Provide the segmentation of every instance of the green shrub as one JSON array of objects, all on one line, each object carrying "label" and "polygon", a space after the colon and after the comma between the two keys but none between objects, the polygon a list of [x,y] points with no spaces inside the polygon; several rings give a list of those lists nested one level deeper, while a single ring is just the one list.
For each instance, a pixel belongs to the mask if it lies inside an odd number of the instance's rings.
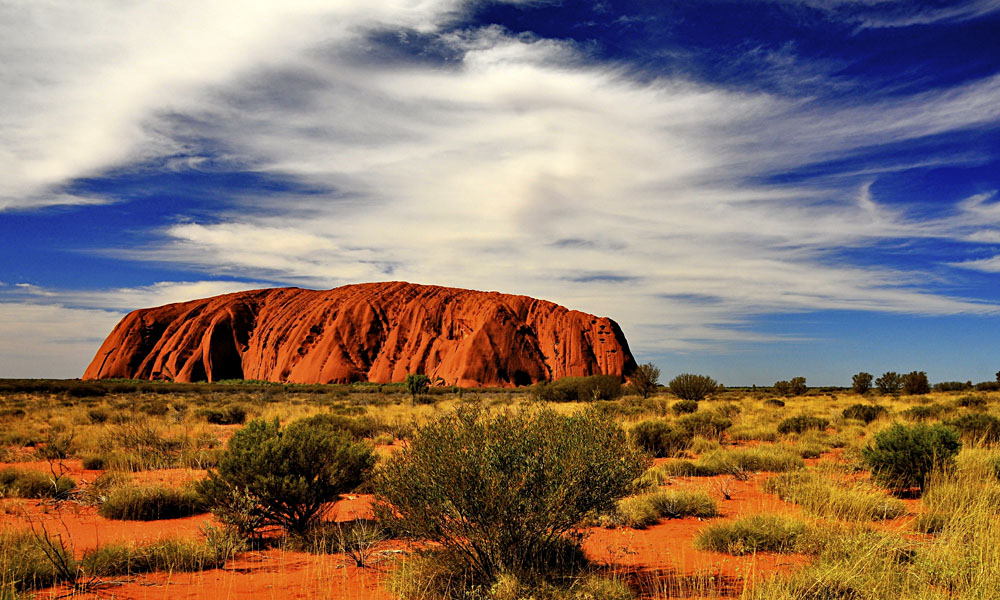
[{"label": "green shrub", "polygon": [[0,495],[8,497],[31,498],[65,498],[75,486],[75,482],[70,478],[65,476],[57,477],[40,471],[8,467],[0,471]]},{"label": "green shrub", "polygon": [[829,423],[828,419],[807,415],[796,415],[798,416],[788,418],[780,422],[776,429],[779,434],[800,433],[811,430],[824,430],[828,427]]},{"label": "green shrub", "polygon": [[189,487],[176,488],[159,485],[138,485],[127,484],[112,487],[99,507],[98,514],[107,519],[148,521],[186,517],[206,512],[208,512],[203,500],[195,490]]},{"label": "green shrub", "polygon": [[198,410],[195,414],[209,423],[223,425],[243,424],[247,418],[246,408],[238,404],[231,404],[218,408],[203,408]]},{"label": "green shrub", "polygon": [[866,394],[871,390],[873,381],[873,375],[866,372],[859,372],[852,377],[852,391],[858,394]]},{"label": "green shrub", "polygon": [[411,395],[411,399],[415,400],[418,395],[425,394],[429,388],[430,382],[429,377],[424,374],[411,373],[406,376],[404,383],[407,390]]},{"label": "green shrub", "polygon": [[966,442],[993,444],[1000,442],[1000,418],[984,413],[967,413],[944,423],[958,432]]},{"label": "green shrub", "polygon": [[699,401],[711,395],[717,391],[719,387],[718,383],[712,378],[708,376],[684,373],[674,377],[668,384],[670,391],[676,396],[684,400],[688,400]]},{"label": "green shrub", "polygon": [[82,467],[87,470],[104,470],[108,466],[106,458],[102,455],[92,455],[82,458]]},{"label": "green shrub", "polygon": [[656,389],[659,381],[660,371],[656,366],[651,363],[646,363],[637,367],[630,377],[630,382],[637,394],[644,398],[648,398]]},{"label": "green shrub", "polygon": [[929,426],[919,425],[910,428],[897,424],[875,435],[874,442],[862,450],[863,459],[877,481],[896,491],[904,491],[914,487],[923,489],[928,475],[935,467],[947,469],[953,466],[955,456],[961,447],[957,434],[953,429],[940,425]]},{"label": "green shrub", "polygon": [[758,514],[739,518],[735,521],[712,524],[700,531],[694,542],[696,548],[737,555],[750,554],[759,552],[794,553],[800,541],[807,533],[807,526],[803,521],[789,516],[770,514]]},{"label": "green shrub", "polygon": [[693,413],[697,411],[699,406],[698,402],[693,400],[682,400],[675,403],[671,406],[671,409],[674,414],[680,415]]},{"label": "green shrub", "polygon": [[700,411],[680,417],[674,425],[693,436],[700,436],[713,439],[719,439],[725,430],[732,426],[732,421],[712,411]]},{"label": "green shrub", "polygon": [[387,426],[374,417],[369,416],[357,417],[350,417],[336,414],[324,413],[301,419],[302,423],[332,432],[343,431],[348,433],[353,439],[360,440],[366,438],[372,438],[381,433],[387,431]]},{"label": "green shrub", "polygon": [[770,398],[763,401],[763,404],[770,407],[781,408],[785,407],[786,403],[780,399],[774,398]]},{"label": "green shrub", "polygon": [[689,446],[694,436],[692,432],[676,426],[665,420],[648,420],[639,423],[631,429],[630,434],[632,440],[637,447],[646,451],[657,457],[671,457],[684,452]]},{"label": "green shrub", "polygon": [[887,410],[881,406],[860,404],[856,404],[844,410],[842,414],[844,418],[862,421],[867,424],[883,416],[887,415]]},{"label": "green shrub", "polygon": [[966,395],[959,398],[956,402],[957,406],[965,408],[975,409],[977,410],[984,409],[988,403],[984,397],[976,395]]},{"label": "green shrub", "polygon": [[930,385],[926,373],[922,371],[913,371],[903,377],[903,393],[909,395],[922,395],[930,393]]},{"label": "green shrub", "polygon": [[885,372],[882,376],[875,380],[876,387],[881,394],[898,394],[903,385],[903,379],[897,372]]},{"label": "green shrub", "polygon": [[108,421],[111,416],[111,412],[106,408],[101,407],[88,410],[88,416],[91,422],[95,424],[102,424]]},{"label": "green shrub", "polygon": [[548,402],[591,402],[603,400],[612,400],[618,398],[622,392],[621,380],[617,377],[608,375],[597,375],[585,377],[565,377],[552,382],[541,382],[531,387],[533,397],[541,401]]},{"label": "green shrub", "polygon": [[371,446],[353,441],[345,432],[332,432],[305,422],[293,422],[282,429],[277,421],[254,420],[234,434],[220,460],[217,471],[210,471],[207,478],[199,482],[198,489],[213,512],[225,523],[253,536],[261,527],[278,526],[297,534],[303,534],[320,518],[331,502],[360,485],[375,462]]},{"label": "green shrub", "polygon": [[902,416],[910,420],[917,421],[924,421],[940,417],[946,409],[946,407],[936,403],[931,403],[933,404],[914,406],[902,412]]},{"label": "green shrub", "polygon": [[489,416],[480,406],[468,405],[418,428],[407,446],[393,454],[379,470],[374,480],[377,518],[396,533],[437,542],[447,551],[457,555],[463,569],[487,586],[505,574],[546,573],[551,556],[566,545],[566,536],[589,514],[611,511],[616,500],[631,491],[633,480],[642,474],[649,461],[642,452],[629,447],[625,433],[616,422],[591,410],[564,417],[548,409],[521,408]]}]

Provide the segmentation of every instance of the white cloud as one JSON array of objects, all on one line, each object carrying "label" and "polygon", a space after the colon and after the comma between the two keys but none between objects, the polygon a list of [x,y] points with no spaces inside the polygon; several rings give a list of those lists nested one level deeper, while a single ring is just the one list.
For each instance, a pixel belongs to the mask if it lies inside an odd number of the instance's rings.
[{"label": "white cloud", "polygon": [[74,378],[80,377],[106,336],[123,315],[119,312],[94,309],[73,309],[60,306],[20,302],[0,302],[0,378],[25,378],[29,377]]},{"label": "white cloud", "polygon": [[[960,268],[980,271],[988,273],[1000,273],[1000,255],[989,258],[948,263],[952,266]],[[1000,239],[996,241],[1000,244]]]},{"label": "white cloud", "polygon": [[[937,91],[842,107],[712,87],[677,78],[638,81],[624,69],[586,64],[570,43],[510,36],[496,27],[453,33],[436,41],[464,58],[452,63],[376,61],[365,55],[368,31],[414,29],[429,34],[461,4],[448,1],[313,2],[298,0],[281,3],[210,2],[192,6],[156,1],[137,5],[56,3],[0,8],[0,100],[9,110],[0,117],[0,176],[10,182],[0,207],[22,207],[56,197],[59,187],[74,177],[186,149],[192,138],[210,138],[231,158],[263,173],[293,178],[330,194],[243,197],[245,209],[170,225],[148,246],[122,255],[188,265],[212,274],[325,287],[351,282],[393,279],[529,294],[618,319],[638,351],[767,338],[747,329],[748,318],[761,313],[835,309],[939,314],[996,312],[992,304],[930,293],[921,274],[854,266],[836,254],[843,247],[928,237],[988,242],[997,232],[994,204],[968,200],[950,217],[928,223],[878,201],[868,172],[832,182],[825,188],[758,183],[769,174],[877,146],[1000,122],[1000,75]],[[217,293],[229,284],[201,283],[59,296],[87,307],[129,307]]]}]

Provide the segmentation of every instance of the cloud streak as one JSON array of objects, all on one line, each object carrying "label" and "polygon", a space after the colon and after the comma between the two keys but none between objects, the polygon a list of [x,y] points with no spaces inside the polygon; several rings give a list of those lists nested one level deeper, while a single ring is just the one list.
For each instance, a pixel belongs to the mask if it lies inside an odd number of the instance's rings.
[{"label": "cloud streak", "polygon": [[[443,27],[465,8],[458,2],[327,3],[303,1],[281,3],[212,3],[204,10],[153,2],[122,10],[109,4],[41,12],[42,32],[24,12],[7,7],[0,33],[11,37],[0,63],[12,64],[0,77],[0,100],[14,109],[0,121],[0,175],[12,183],[0,196],[0,210],[85,201],[60,191],[71,180],[156,157],[187,156],[181,168],[196,168],[206,145],[235,168],[293,179],[329,194],[265,193],[234,199],[240,208],[208,218],[181,214],[144,248],[114,251],[121,257],[188,266],[210,275],[323,287],[361,281],[397,279],[534,295],[619,319],[639,352],[691,349],[713,343],[775,339],[746,328],[756,314],[848,309],[923,314],[995,314],[995,304],[934,292],[924,273],[853,264],[841,250],[928,239],[995,244],[1000,216],[989,196],[968,200],[930,221],[910,214],[904,206],[880,201],[871,172],[816,183],[768,184],[773,175],[890,144],[1000,125],[1000,75],[948,88],[856,104],[836,104],[716,87],[679,77],[643,78],[616,64],[593,64],[569,42],[514,35],[496,26],[453,31]],[[125,308],[175,297],[157,289],[74,294],[76,306]],[[375,32],[396,32],[399,52],[408,50],[407,35],[434,40],[438,58],[386,60]],[[993,9],[985,1],[917,19],[958,19]],[[27,72],[45,73],[45,82],[27,86],[12,83]],[[17,55],[40,33],[43,41],[25,60]],[[201,283],[179,295],[222,289]],[[989,267],[979,261],[950,265],[962,269]],[[54,59],[67,53],[80,53],[72,64]]]}]

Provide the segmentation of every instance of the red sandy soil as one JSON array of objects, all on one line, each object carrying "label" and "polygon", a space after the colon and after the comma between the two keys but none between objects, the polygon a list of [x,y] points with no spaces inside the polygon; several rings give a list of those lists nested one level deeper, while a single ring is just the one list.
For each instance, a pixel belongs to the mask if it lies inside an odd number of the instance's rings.
[{"label": "red sandy soil", "polygon": [[[693,542],[699,531],[711,522],[764,512],[801,515],[800,508],[761,491],[760,484],[770,475],[761,473],[744,482],[725,478],[674,478],[671,488],[688,486],[706,489],[717,501],[722,516],[711,520],[692,518],[663,521],[645,530],[592,528],[583,547],[590,559],[630,578],[640,589],[665,598],[680,593],[692,599],[691,588],[701,589],[706,597],[738,597],[745,582],[795,569],[809,560],[803,555],[760,554],[740,557],[694,549]],[[341,555],[318,556],[281,550],[247,553],[220,569],[194,573],[158,573],[133,577],[104,588],[97,593],[76,593],[79,598],[161,599],[326,598],[342,600],[390,600],[383,581],[393,571],[395,559],[411,550],[403,542],[389,541],[380,550],[379,561],[372,567],[360,570]],[[37,501],[3,500],[0,506],[15,514],[0,515],[0,527],[27,527],[44,523],[48,530],[71,540],[76,553],[112,541],[148,541],[167,536],[197,537],[201,527],[214,521],[209,515],[164,521],[144,522],[111,521],[97,516],[95,509],[66,502],[58,508]],[[347,495],[331,508],[330,519],[341,521],[371,517],[371,495]],[[176,484],[201,476],[203,472],[178,469],[142,473],[142,480]],[[71,476],[92,481],[98,472],[82,470],[78,461],[66,461]],[[715,484],[728,480],[732,500],[724,500]],[[906,517],[885,523],[885,527],[902,527],[913,517]],[[21,463],[17,466],[48,470],[48,463]],[[40,593],[39,598],[54,597],[67,592],[63,589]],[[909,510],[919,512],[919,500],[906,503]]]}]

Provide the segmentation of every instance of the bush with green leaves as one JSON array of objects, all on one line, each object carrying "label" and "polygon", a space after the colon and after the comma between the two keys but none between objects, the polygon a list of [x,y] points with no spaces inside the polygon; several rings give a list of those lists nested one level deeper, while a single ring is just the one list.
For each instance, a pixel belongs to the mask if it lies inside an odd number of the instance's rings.
[{"label": "bush with green leaves", "polygon": [[466,405],[418,428],[407,446],[393,454],[377,472],[373,482],[377,520],[395,533],[437,543],[459,561],[462,570],[487,587],[504,574],[544,573],[553,554],[565,546],[569,535],[587,515],[613,510],[616,501],[633,490],[633,482],[650,463],[645,453],[628,445],[626,433],[617,423],[592,409],[567,416],[545,409],[526,407],[490,414],[479,405]]},{"label": "bush with green leaves", "polygon": [[975,395],[965,395],[956,400],[956,404],[958,407],[974,409],[975,410],[980,410],[985,408],[987,404],[986,400],[983,396]]},{"label": "bush with green leaves", "polygon": [[948,470],[954,466],[955,457],[962,446],[957,431],[942,425],[927,426],[922,424],[911,427],[897,424],[875,435],[874,441],[862,450],[863,460],[876,480],[894,491],[901,492],[914,488],[923,490],[928,475],[935,469]]},{"label": "bush with green leaves", "polygon": [[201,408],[195,414],[209,423],[223,425],[243,424],[246,420],[247,415],[245,407],[239,404],[229,404],[219,408]]},{"label": "bush with green leaves", "polygon": [[632,427],[630,434],[633,443],[639,448],[659,458],[676,456],[688,449],[694,436],[692,432],[676,426],[664,419],[651,419],[639,423]]},{"label": "bush with green leaves", "polygon": [[926,372],[920,371],[914,371],[903,376],[903,383],[902,390],[904,394],[911,395],[924,395],[930,393],[931,389]]},{"label": "bush with green leaves", "polygon": [[939,418],[948,408],[938,403],[930,403],[932,404],[914,406],[906,410],[901,413],[904,418],[915,421],[924,421]]},{"label": "bush with green leaves", "polygon": [[720,439],[724,431],[732,426],[732,421],[713,411],[700,411],[679,417],[674,425],[693,436],[700,436],[711,439]]},{"label": "bush with green leaves", "polygon": [[262,527],[277,526],[296,534],[302,535],[319,520],[331,503],[363,482],[375,463],[371,445],[354,441],[346,432],[329,430],[301,420],[281,428],[278,421],[254,420],[235,433],[219,460],[217,470],[209,472],[208,477],[198,483],[198,489],[211,509],[222,522],[236,527],[248,535],[255,535]]},{"label": "bush with green leaves", "polygon": [[861,421],[868,424],[879,418],[887,415],[887,411],[884,407],[875,405],[855,404],[843,410],[842,414],[845,419],[852,419]]},{"label": "bush with green leaves", "polygon": [[801,433],[811,430],[825,430],[829,424],[829,420],[827,419],[810,415],[799,415],[782,420],[777,427],[778,434]]},{"label": "bush with green leaves", "polygon": [[630,377],[630,382],[632,386],[642,398],[647,398],[656,390],[660,375],[660,370],[653,363],[646,363],[637,367]]},{"label": "bush with green leaves", "polygon": [[866,394],[871,390],[874,378],[872,374],[865,372],[859,372],[852,377],[852,391],[858,394]]},{"label": "bush with green leaves", "polygon": [[944,423],[958,432],[965,441],[973,443],[995,444],[1000,442],[1000,418],[984,413],[967,413],[948,421]]},{"label": "bush with green leaves", "polygon": [[423,374],[411,373],[406,376],[404,383],[407,390],[411,395],[411,398],[415,400],[418,395],[425,394],[429,387],[430,381],[429,377]]},{"label": "bush with green leaves", "polygon": [[712,378],[708,376],[685,373],[675,377],[669,382],[668,386],[671,392],[676,396],[684,400],[688,400],[699,401],[715,393],[719,389],[719,384]]},{"label": "bush with green leaves", "polygon": [[617,376],[607,375],[596,375],[584,377],[566,377],[550,382],[540,382],[531,387],[532,396],[538,400],[546,402],[591,402],[605,400],[613,400],[621,396],[622,390],[621,380]]},{"label": "bush with green leaves", "polygon": [[875,380],[876,387],[881,394],[898,394],[903,385],[903,378],[898,373],[889,371],[885,373]]},{"label": "bush with green leaves", "polygon": [[697,411],[699,406],[698,402],[693,400],[681,400],[674,403],[671,407],[672,412],[677,415],[691,414]]}]

